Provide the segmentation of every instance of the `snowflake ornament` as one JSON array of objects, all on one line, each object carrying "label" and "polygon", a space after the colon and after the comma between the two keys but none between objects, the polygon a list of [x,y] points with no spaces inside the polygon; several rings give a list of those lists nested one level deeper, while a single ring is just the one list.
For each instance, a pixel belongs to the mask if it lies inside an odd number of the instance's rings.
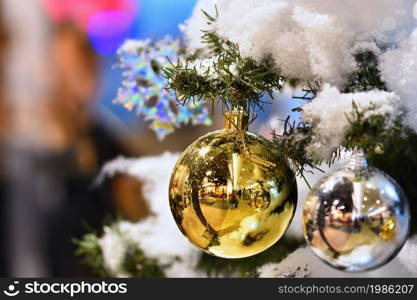
[{"label": "snowflake ornament", "polygon": [[131,110],[136,109],[137,115],[144,115],[146,120],[151,121],[150,128],[155,131],[159,140],[164,139],[166,135],[172,133],[174,129],[182,124],[186,124],[191,122],[192,125],[211,125],[212,122],[208,114],[207,108],[199,103],[187,103],[183,105],[178,105],[178,102],[174,94],[166,89],[168,83],[162,72],[163,67],[172,62],[182,59],[181,53],[181,47],[179,41],[168,36],[163,39],[153,43],[149,40],[127,40],[118,50],[119,61],[118,66],[124,70],[122,85],[119,89],[117,97],[114,101],[115,104],[123,105],[126,109]]}]

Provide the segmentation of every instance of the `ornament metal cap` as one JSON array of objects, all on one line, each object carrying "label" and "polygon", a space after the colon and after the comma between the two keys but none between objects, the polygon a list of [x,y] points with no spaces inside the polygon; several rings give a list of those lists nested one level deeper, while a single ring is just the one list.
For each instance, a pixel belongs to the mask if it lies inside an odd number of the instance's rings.
[{"label": "ornament metal cap", "polygon": [[349,169],[356,170],[366,168],[368,167],[368,163],[363,149],[361,148],[355,148],[353,152],[350,160],[348,165]]},{"label": "ornament metal cap", "polygon": [[225,129],[231,129],[247,131],[249,127],[249,115],[241,109],[233,109],[235,110],[231,110],[224,112],[225,125]]}]

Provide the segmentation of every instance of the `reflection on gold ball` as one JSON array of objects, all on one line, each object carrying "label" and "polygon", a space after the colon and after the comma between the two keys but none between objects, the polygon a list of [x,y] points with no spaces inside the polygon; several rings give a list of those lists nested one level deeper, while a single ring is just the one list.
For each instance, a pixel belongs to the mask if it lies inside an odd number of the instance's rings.
[{"label": "reflection on gold ball", "polygon": [[293,173],[287,164],[285,159],[272,149],[270,142],[264,138],[242,130],[240,138],[238,132],[233,129],[224,129],[204,135],[187,148],[180,158],[176,165],[171,178],[169,190],[170,206],[176,222],[183,234],[195,245],[210,254],[226,258],[240,258],[254,255],[263,251],[279,240],[288,227],[294,214],[297,196],[296,181]]}]

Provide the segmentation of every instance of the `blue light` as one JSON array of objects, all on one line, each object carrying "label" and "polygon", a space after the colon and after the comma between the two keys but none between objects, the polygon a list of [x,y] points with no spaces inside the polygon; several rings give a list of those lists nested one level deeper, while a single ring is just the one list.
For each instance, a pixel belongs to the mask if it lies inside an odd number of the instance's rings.
[{"label": "blue light", "polygon": [[140,13],[135,23],[135,37],[140,39],[150,37],[162,37],[168,34],[172,36],[178,36],[180,32],[179,33],[178,25],[182,23],[191,16],[192,11],[196,3],[196,0],[141,0]]}]

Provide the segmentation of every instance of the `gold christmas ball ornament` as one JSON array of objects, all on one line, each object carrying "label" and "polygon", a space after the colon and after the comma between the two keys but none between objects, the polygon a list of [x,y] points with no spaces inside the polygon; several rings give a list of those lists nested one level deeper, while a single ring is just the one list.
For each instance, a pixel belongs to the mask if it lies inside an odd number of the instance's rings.
[{"label": "gold christmas ball ornament", "polygon": [[356,150],[352,156],[350,163],[345,167],[332,172],[320,180],[312,189],[306,198],[303,213],[303,225],[305,238],[317,256],[333,267],[347,271],[364,271],[376,268],[390,261],[399,251],[407,239],[410,215],[407,201],[403,191],[394,180],[381,170],[374,168],[369,168],[362,150]]},{"label": "gold christmas ball ornament", "polygon": [[198,139],[184,151],[174,169],[171,178],[169,189],[170,206],[177,225],[183,234],[195,245],[211,255],[226,258],[241,258],[258,254],[271,246],[281,238],[292,220],[296,207],[297,191],[295,177],[285,158],[277,152],[269,141],[262,137],[247,131],[249,117],[240,112],[233,111],[225,114],[226,124],[225,128],[208,134]]}]

